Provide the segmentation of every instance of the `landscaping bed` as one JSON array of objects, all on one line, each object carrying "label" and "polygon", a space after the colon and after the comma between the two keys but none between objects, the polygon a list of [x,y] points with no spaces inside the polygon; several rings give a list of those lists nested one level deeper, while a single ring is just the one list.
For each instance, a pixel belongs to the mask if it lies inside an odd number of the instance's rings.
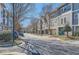
[{"label": "landscaping bed", "polygon": [[70,37],[64,36],[58,36],[58,38],[60,38],[62,40],[79,40],[79,36],[68,36]]},{"label": "landscaping bed", "polygon": [[4,32],[0,32],[0,47],[6,47],[15,46],[17,43],[17,45],[22,43],[22,41],[17,38],[14,39],[14,43],[13,40],[13,33],[10,31],[2,31]]},{"label": "landscaping bed", "polygon": [[53,37],[60,38],[62,40],[79,40],[79,36],[71,36],[67,37],[66,35],[55,36],[54,34],[54,36],[52,35],[49,37]]}]

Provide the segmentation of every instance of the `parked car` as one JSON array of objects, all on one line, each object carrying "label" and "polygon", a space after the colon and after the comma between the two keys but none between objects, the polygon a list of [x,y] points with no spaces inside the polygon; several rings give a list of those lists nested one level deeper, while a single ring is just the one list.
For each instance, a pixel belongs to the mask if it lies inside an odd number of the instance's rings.
[{"label": "parked car", "polygon": [[19,32],[20,37],[21,36],[24,36],[23,32]]},{"label": "parked car", "polygon": [[18,38],[19,35],[17,31],[14,31],[13,33],[15,38]]},{"label": "parked car", "polygon": [[24,36],[23,33],[24,32],[19,31],[21,32],[19,32],[15,30],[14,33],[14,37],[17,38],[19,37],[17,36]]}]

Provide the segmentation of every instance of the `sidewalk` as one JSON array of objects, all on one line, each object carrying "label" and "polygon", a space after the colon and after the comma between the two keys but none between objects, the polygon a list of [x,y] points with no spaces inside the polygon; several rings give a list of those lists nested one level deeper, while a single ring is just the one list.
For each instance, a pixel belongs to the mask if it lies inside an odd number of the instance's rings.
[{"label": "sidewalk", "polygon": [[62,41],[65,43],[71,44],[74,45],[78,45],[79,47],[79,40],[70,40],[66,41]]},{"label": "sidewalk", "polygon": [[[0,47],[0,55],[25,55],[25,53],[24,53],[22,48],[21,48],[16,45],[15,46],[11,46],[7,47],[8,46],[4,47]],[[22,42],[23,43],[18,45],[21,46],[26,43]]]},{"label": "sidewalk", "polygon": [[16,46],[12,47],[0,47],[0,55],[24,55],[26,53],[22,53],[22,49]]},{"label": "sidewalk", "polygon": [[54,37],[50,37],[50,35],[38,35],[34,34],[24,33],[24,37],[19,37],[23,39],[30,38],[29,36],[31,36],[35,38],[35,39],[46,40],[44,41],[53,40],[61,40],[58,38]]}]

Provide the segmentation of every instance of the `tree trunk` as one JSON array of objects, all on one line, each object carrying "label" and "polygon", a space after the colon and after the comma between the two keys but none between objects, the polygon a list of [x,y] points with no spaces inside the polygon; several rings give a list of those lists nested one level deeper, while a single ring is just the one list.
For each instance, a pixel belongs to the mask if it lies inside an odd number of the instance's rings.
[{"label": "tree trunk", "polygon": [[67,33],[67,37],[69,37],[68,32]]},{"label": "tree trunk", "polygon": [[4,31],[5,27],[5,11],[3,7],[3,26],[2,28]]},{"label": "tree trunk", "polygon": [[42,35],[42,20],[40,20],[40,35]]}]

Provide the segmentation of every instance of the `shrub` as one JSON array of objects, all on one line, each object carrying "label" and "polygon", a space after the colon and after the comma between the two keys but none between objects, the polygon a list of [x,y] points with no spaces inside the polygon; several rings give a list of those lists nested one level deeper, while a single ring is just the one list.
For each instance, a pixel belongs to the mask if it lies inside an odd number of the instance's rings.
[{"label": "shrub", "polygon": [[79,32],[74,32],[73,31],[72,36],[79,36]]},{"label": "shrub", "polygon": [[0,40],[7,41],[9,41],[13,38],[12,33],[8,31],[9,32],[1,32],[0,35]]},{"label": "shrub", "polygon": [[79,32],[75,32],[75,36],[79,36]]}]

